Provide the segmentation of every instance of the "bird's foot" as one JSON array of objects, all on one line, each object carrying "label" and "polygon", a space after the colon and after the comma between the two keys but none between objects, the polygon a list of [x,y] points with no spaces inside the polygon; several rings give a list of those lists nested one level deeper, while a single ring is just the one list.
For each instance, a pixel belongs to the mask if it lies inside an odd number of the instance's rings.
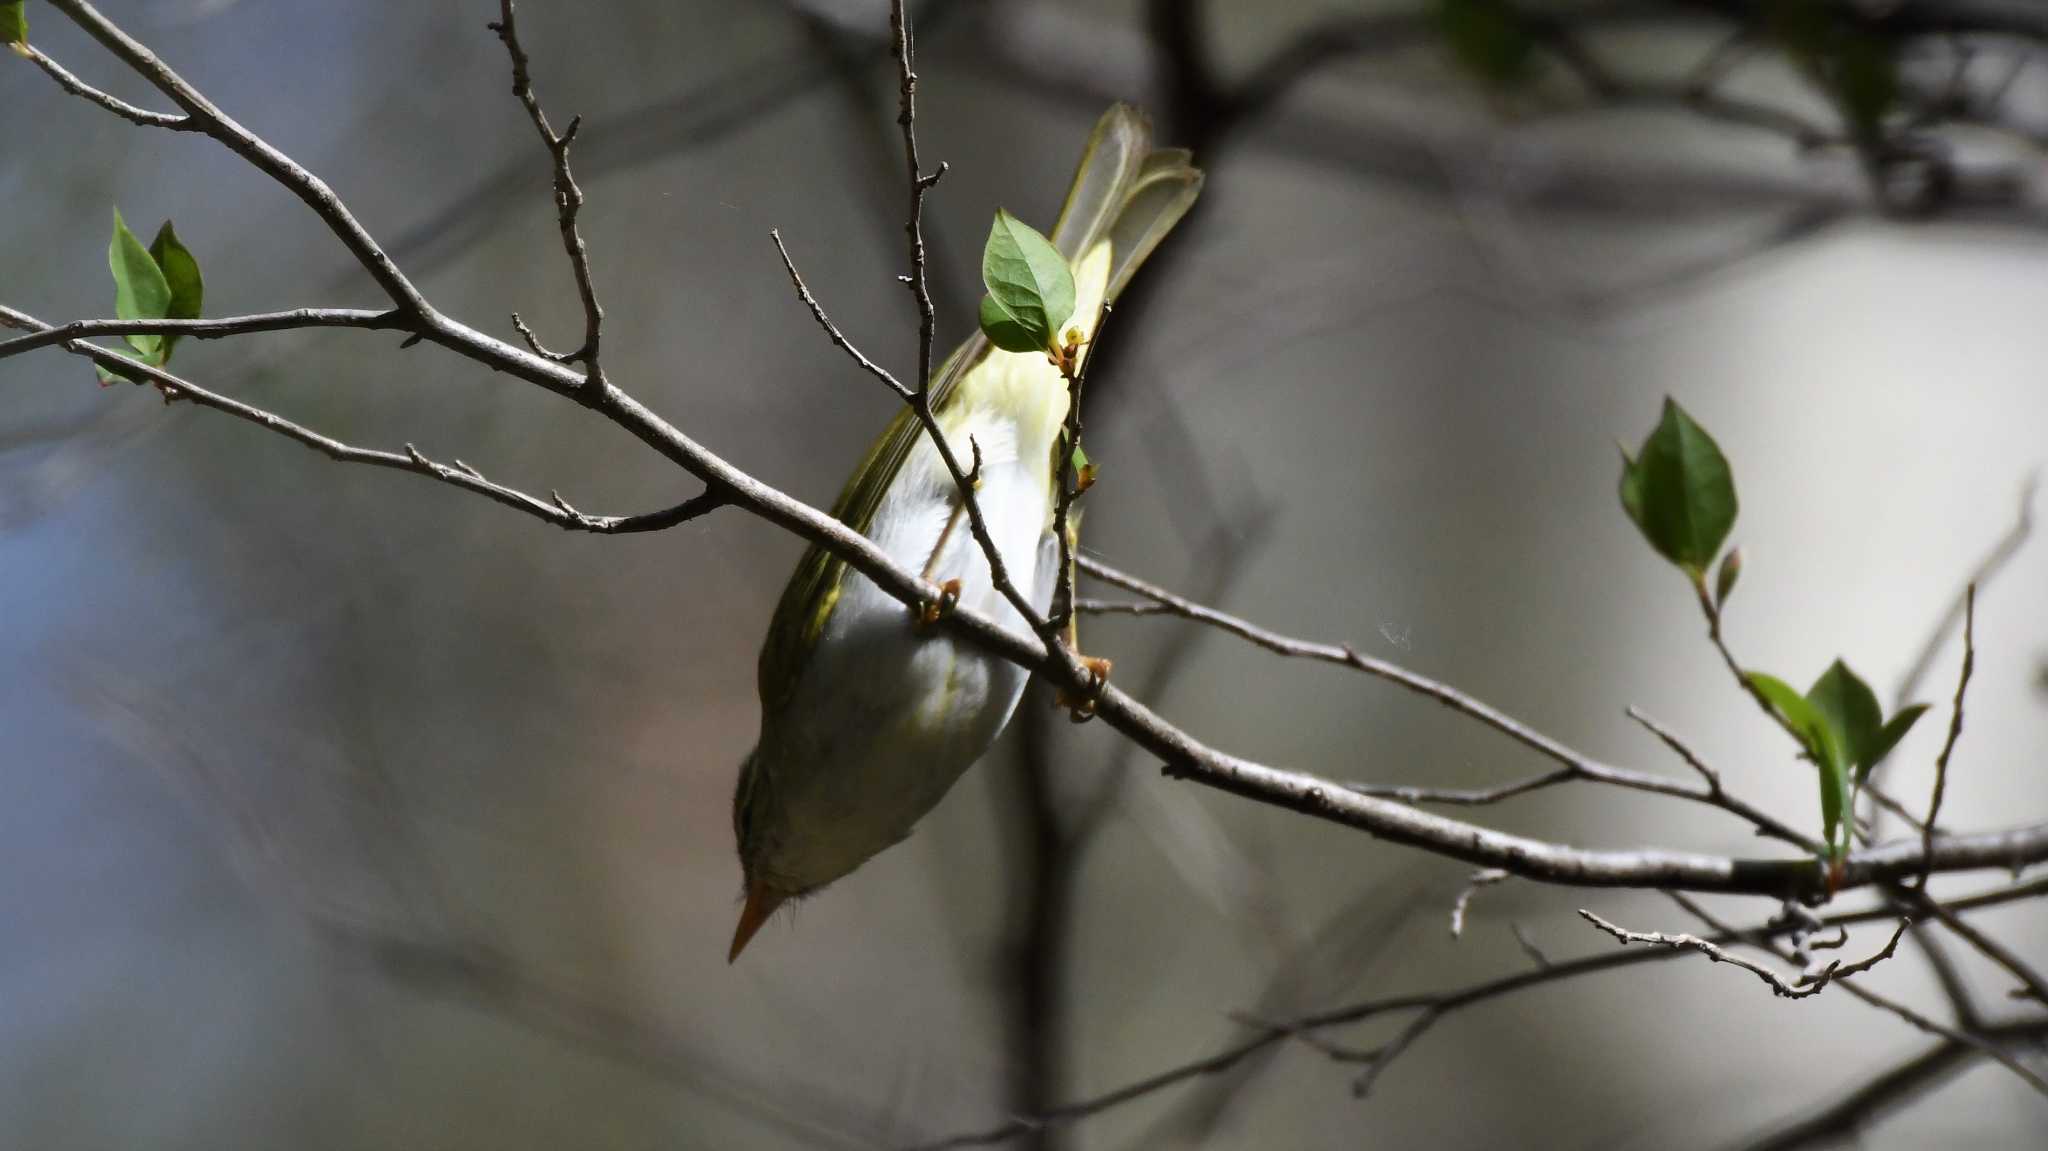
[{"label": "bird's foot", "polygon": [[945,581],[939,585],[940,595],[938,599],[924,601],[917,605],[915,612],[914,626],[921,631],[935,624],[957,606],[962,588],[961,580],[954,578]]},{"label": "bird's foot", "polygon": [[1069,648],[1087,674],[1087,683],[1084,689],[1077,691],[1063,686],[1055,691],[1054,708],[1066,710],[1074,723],[1082,723],[1094,718],[1101,694],[1108,681],[1112,665],[1111,659],[1085,656]]}]

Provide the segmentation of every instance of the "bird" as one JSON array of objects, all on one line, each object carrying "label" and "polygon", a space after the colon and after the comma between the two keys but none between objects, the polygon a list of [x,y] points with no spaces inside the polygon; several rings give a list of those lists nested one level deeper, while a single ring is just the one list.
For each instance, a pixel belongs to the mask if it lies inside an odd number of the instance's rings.
[{"label": "bird", "polygon": [[[1028,672],[940,629],[918,626],[918,614],[815,543],[806,551],[777,603],[758,659],[760,738],[741,764],[732,808],[745,900],[727,956],[731,963],[780,906],[824,888],[904,838],[996,740],[1017,707]],[[933,415],[958,460],[977,459],[975,499],[1011,581],[1042,618],[1050,602],[1060,562],[1053,512],[1065,461],[1058,452],[1069,404],[1068,379],[1044,352],[1005,352],[977,331],[934,370],[930,392]],[[1071,319],[1056,328],[1083,357],[1103,314],[1199,195],[1204,177],[1187,150],[1153,147],[1150,120],[1134,107],[1117,103],[1101,115],[1088,140],[1049,240],[1073,272],[1076,305]],[[833,516],[967,606],[1018,632],[1026,622],[993,584],[990,564],[965,523],[959,488],[914,412],[906,405],[871,447],[832,507]]]}]

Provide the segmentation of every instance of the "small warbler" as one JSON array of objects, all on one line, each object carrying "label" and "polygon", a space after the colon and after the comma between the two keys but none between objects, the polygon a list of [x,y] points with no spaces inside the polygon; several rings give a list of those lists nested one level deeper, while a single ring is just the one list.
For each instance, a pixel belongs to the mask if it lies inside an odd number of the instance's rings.
[{"label": "small warbler", "polygon": [[[916,627],[916,613],[815,544],[803,555],[775,610],[757,666],[762,715],[758,744],[742,763],[732,809],[746,897],[728,956],[734,960],[777,907],[841,878],[904,837],[996,739],[1013,712],[1028,676],[1024,669],[947,635]],[[1059,566],[1053,517],[1069,383],[1044,353],[1003,351],[977,332],[936,369],[931,393],[934,415],[958,460],[980,459],[976,499],[1011,580],[1041,615],[1048,609]],[[1203,178],[1185,150],[1152,148],[1149,121],[1133,108],[1117,104],[1096,123],[1050,239],[1073,273],[1075,309],[1058,332],[1078,330],[1083,354],[1106,307],[1197,197]],[[990,566],[966,523],[959,489],[915,415],[906,407],[875,442],[833,506],[834,517],[871,539],[897,562],[958,593],[958,601],[1018,631],[1026,624],[992,584]]]}]

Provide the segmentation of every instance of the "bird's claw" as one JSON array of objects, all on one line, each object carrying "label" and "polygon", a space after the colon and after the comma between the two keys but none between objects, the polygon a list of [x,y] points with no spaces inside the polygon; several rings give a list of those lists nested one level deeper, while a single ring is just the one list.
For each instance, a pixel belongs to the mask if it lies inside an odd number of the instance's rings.
[{"label": "bird's claw", "polygon": [[1078,724],[1094,718],[1102,691],[1106,685],[1113,665],[1111,659],[1083,656],[1075,652],[1076,658],[1088,675],[1088,681],[1084,690],[1077,692],[1063,686],[1055,691],[1054,706],[1067,711],[1071,720]]},{"label": "bird's claw", "polygon": [[954,578],[945,581],[939,585],[939,599],[923,601],[916,607],[915,626],[920,630],[930,627],[952,612],[958,603],[962,588],[961,580]]}]

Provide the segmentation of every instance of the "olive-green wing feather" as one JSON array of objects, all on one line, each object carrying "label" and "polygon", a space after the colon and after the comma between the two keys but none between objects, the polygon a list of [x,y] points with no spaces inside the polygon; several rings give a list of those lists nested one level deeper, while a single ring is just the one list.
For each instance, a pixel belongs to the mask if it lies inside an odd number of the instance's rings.
[{"label": "olive-green wing feather", "polygon": [[[1100,118],[1089,140],[1050,238],[1071,263],[1106,238],[1112,242],[1112,263],[1106,299],[1113,301],[1140,264],[1191,205],[1201,186],[1203,173],[1191,166],[1189,153],[1179,149],[1152,150],[1149,120],[1138,110],[1117,103]],[[815,544],[806,551],[775,609],[758,663],[758,688],[764,708],[774,712],[786,704],[839,597],[847,569],[844,562]],[[922,429],[907,407],[892,420],[841,492],[832,509],[833,517],[865,535],[886,489],[901,468]],[[952,353],[936,372],[932,390],[933,411],[943,413],[954,398],[960,381],[986,358],[992,348],[978,332]]]},{"label": "olive-green wing feather", "polygon": [[[786,703],[838,597],[846,570],[845,562],[815,543],[805,551],[775,610],[758,662],[757,685],[764,708],[773,711]],[[921,429],[913,412],[905,406],[873,444],[840,493],[831,510],[832,517],[865,535],[888,485],[900,469]],[[990,348],[985,337],[978,333],[952,353],[937,372],[932,391],[934,412],[944,411],[967,367],[983,358]]]}]

